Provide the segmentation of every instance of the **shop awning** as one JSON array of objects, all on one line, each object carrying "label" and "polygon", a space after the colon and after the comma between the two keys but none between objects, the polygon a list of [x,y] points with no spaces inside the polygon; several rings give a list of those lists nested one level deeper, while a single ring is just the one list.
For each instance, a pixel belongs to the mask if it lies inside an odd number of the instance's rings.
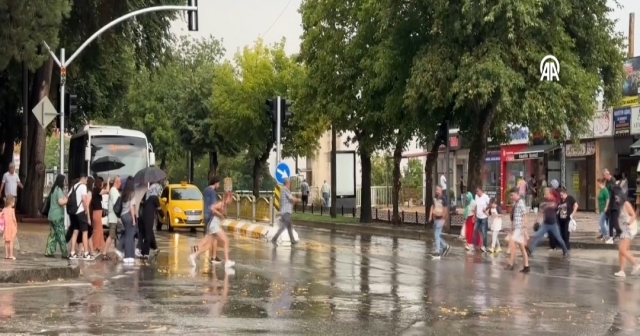
[{"label": "shop awning", "polygon": [[541,158],[543,157],[545,153],[558,148],[558,146],[549,144],[550,145],[536,145],[530,146],[518,152],[514,153],[514,160],[523,160]]},{"label": "shop awning", "polygon": [[631,156],[640,156],[640,140],[639,140],[635,142],[630,146],[630,148],[632,153]]}]

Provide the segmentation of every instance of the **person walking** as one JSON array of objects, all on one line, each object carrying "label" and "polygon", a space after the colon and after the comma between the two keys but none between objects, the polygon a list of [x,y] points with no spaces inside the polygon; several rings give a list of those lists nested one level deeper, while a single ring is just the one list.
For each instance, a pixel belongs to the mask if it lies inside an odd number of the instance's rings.
[{"label": "person walking", "polygon": [[573,218],[573,215],[577,212],[578,208],[578,204],[574,197],[568,194],[566,188],[563,187],[559,188],[560,198],[560,202],[558,206],[558,222],[560,231],[562,238],[565,243],[567,250],[571,250],[570,243],[570,222]]},{"label": "person walking", "polygon": [[544,201],[540,205],[542,210],[543,218],[542,224],[536,233],[530,246],[530,255],[532,255],[540,241],[547,233],[556,239],[563,252],[563,257],[566,257],[568,252],[567,248],[563,240],[557,223],[558,221],[557,209],[558,209],[557,201],[553,195],[551,189],[546,188],[544,192]]},{"label": "person walking", "polygon": [[300,202],[300,199],[296,198],[291,194],[290,187],[291,181],[288,179],[284,179],[284,184],[282,189],[281,187],[280,203],[281,211],[280,226],[278,230],[274,236],[271,241],[275,248],[278,246],[277,242],[279,237],[283,232],[286,229],[290,238],[291,245],[295,245],[299,242],[295,240],[292,227],[291,215],[293,208],[293,204]]},{"label": "person walking", "polygon": [[323,199],[324,205],[325,207],[329,207],[330,205],[330,187],[326,180],[325,180],[321,188],[321,191]]},{"label": "person walking", "polygon": [[50,232],[47,241],[45,252],[45,257],[54,257],[56,249],[59,246],[63,258],[69,257],[68,256],[65,234],[64,213],[67,202],[67,198],[64,193],[65,176],[61,174],[57,176],[49,195],[48,199],[49,203],[49,210],[47,217],[50,223]]},{"label": "person walking", "polygon": [[485,194],[481,187],[476,187],[475,208],[475,217],[476,217],[474,230],[473,237],[474,242],[479,239],[475,237],[482,237],[482,245],[477,247],[483,252],[487,252],[488,242],[487,236],[488,228],[488,216],[487,212],[490,201],[489,197]]},{"label": "person walking", "polygon": [[636,276],[640,271],[640,265],[629,251],[630,244],[637,233],[638,228],[636,215],[632,204],[627,199],[622,188],[618,187],[614,188],[614,200],[619,206],[619,221],[624,229],[620,236],[619,251],[619,264],[620,270],[613,275],[619,277],[625,277],[626,275],[624,270],[627,261],[633,265],[631,274]]},{"label": "person walking", "polygon": [[104,234],[102,224],[103,213],[102,200],[102,195],[108,194],[109,191],[108,186],[110,179],[108,178],[106,185],[103,185],[104,181],[101,177],[96,177],[92,190],[91,205],[91,210],[92,226],[93,230],[91,240],[92,240],[93,248],[98,252],[103,252],[105,243]]},{"label": "person walking", "polygon": [[119,189],[121,185],[121,180],[119,176],[115,176],[112,183],[109,187],[108,200],[108,204],[107,209],[108,213],[107,217],[108,223],[108,236],[103,249],[103,260],[109,260],[110,258],[107,254],[110,247],[114,244],[114,250],[117,251],[116,247],[118,238],[117,236],[118,232],[118,218],[115,213],[113,208],[115,204],[120,196]]},{"label": "person walking", "polygon": [[510,190],[509,197],[514,205],[511,218],[511,230],[508,236],[508,240],[509,260],[505,270],[512,271],[514,269],[516,254],[516,248],[519,249],[523,259],[524,268],[520,271],[523,273],[530,273],[530,268],[526,240],[526,206],[524,201],[521,196],[518,188],[513,188]]},{"label": "person walking", "polygon": [[17,236],[17,220],[15,214],[15,204],[16,198],[11,195],[7,195],[5,199],[5,204],[0,216],[4,221],[4,228],[3,235],[5,250],[5,259],[9,259],[14,260],[16,259],[13,253],[14,251],[14,241]]},{"label": "person walking", "polygon": [[607,214],[605,210],[608,202],[610,198],[608,189],[605,186],[605,180],[601,178],[597,180],[597,183],[599,190],[597,198],[598,202],[598,207],[596,213],[600,214],[599,215],[599,223],[600,235],[596,238],[604,241],[608,241],[608,221]]},{"label": "person walking", "polygon": [[[217,239],[215,239],[212,233],[207,233],[210,225],[209,225],[214,215],[214,205],[218,202],[216,189],[219,187],[220,180],[218,176],[213,176],[209,181],[209,185],[203,190],[203,209],[205,228],[205,236],[200,241],[198,245],[191,248],[193,254],[208,245],[210,245],[211,253],[210,262],[213,264],[217,264],[222,261],[217,257]],[[198,258],[201,254],[197,254]]]},{"label": "person walking", "polygon": [[[447,217],[449,214],[449,199],[447,198],[446,191],[440,186],[436,186],[435,193],[429,216],[429,221],[433,221],[434,225],[435,251],[432,257],[434,259],[439,260],[443,254],[445,256],[450,252],[450,246],[442,237],[442,232],[446,224]],[[441,249],[441,244],[443,248]]]},{"label": "person walking", "polygon": [[80,234],[84,252],[81,257],[86,260],[92,260],[92,251],[89,242],[89,237],[88,233],[91,221],[89,210],[90,208],[90,194],[88,194],[87,185],[87,176],[82,173],[77,183],[73,186],[69,192],[66,210],[70,217],[72,231],[70,252],[69,259],[77,259],[79,258],[75,251],[76,251],[77,243]]},{"label": "person walking", "polygon": [[619,185],[623,194],[627,198],[629,197],[628,192],[628,180],[626,175],[627,174],[623,172],[620,174],[621,178],[619,182]]},{"label": "person walking", "polygon": [[135,203],[135,188],[133,178],[127,180],[123,189],[121,197],[122,209],[120,217],[124,227],[124,233],[123,237],[120,241],[120,249],[124,251],[123,260],[125,264],[133,264],[135,261],[135,237],[137,222],[136,211],[134,203]]},{"label": "person walking", "polygon": [[[466,249],[470,251],[474,251],[474,238],[475,216],[475,203],[473,195],[471,192],[467,192],[465,196],[465,207],[463,217],[466,218],[464,226],[464,235],[466,242]],[[481,237],[478,236],[475,244],[479,246],[482,245]]]},{"label": "person walking", "polygon": [[502,219],[501,212],[497,203],[496,198],[490,198],[489,212],[488,210],[490,216],[492,236],[491,246],[489,250],[490,253],[499,253],[502,251],[499,240],[498,235],[502,228]]},{"label": "person walking", "polygon": [[5,198],[9,196],[13,196],[17,200],[17,192],[18,188],[22,189],[23,187],[18,174],[15,171],[15,162],[10,162],[8,171],[4,173],[0,187],[0,194]]},{"label": "person walking", "polygon": [[139,239],[142,239],[142,245],[141,249],[142,259],[148,259],[151,248],[157,252],[158,248],[154,233],[154,226],[156,222],[156,216],[163,216],[163,213],[160,204],[158,195],[153,194],[147,198],[142,206],[142,215],[139,219],[140,224],[139,231],[140,236]]},{"label": "person walking", "polygon": [[[603,177],[605,181],[605,185],[608,190],[610,198],[605,206],[605,211],[607,215],[609,227],[609,237],[606,242],[608,244],[614,244],[614,239],[618,239],[622,233],[621,228],[619,224],[619,209],[620,205],[615,200],[615,196],[614,189],[617,183],[615,178],[611,174],[609,170],[605,168],[603,171]],[[615,235],[613,234],[615,229]]]},{"label": "person walking", "polygon": [[305,179],[302,183],[301,186],[301,191],[302,207],[303,205],[302,211],[305,212],[305,208],[306,208],[308,204],[309,192],[309,186]]}]

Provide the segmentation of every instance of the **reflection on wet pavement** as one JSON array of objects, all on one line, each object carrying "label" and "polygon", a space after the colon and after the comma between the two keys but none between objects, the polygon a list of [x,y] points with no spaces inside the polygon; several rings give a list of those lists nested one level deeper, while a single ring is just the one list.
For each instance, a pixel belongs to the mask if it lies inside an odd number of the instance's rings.
[{"label": "reflection on wet pavement", "polygon": [[0,287],[0,333],[39,333],[45,335],[73,333],[98,334],[133,334],[137,333],[235,335],[510,335],[635,335],[639,332],[640,317],[637,306],[640,290],[637,277],[613,278],[616,263],[616,252],[574,251],[569,261],[562,260],[560,255],[540,250],[532,262],[531,275],[503,271],[505,258],[466,253],[460,248],[454,248],[448,258],[438,261],[430,260],[431,244],[414,241],[367,236],[356,236],[326,231],[298,230],[304,241],[298,247],[273,249],[270,244],[243,238],[231,238],[231,256],[237,263],[235,271],[206,265],[204,256],[197,271],[190,267],[187,258],[189,248],[199,238],[185,234],[160,233],[159,242],[162,251],[156,260],[133,267],[125,267],[109,262],[96,262],[83,264],[83,278],[77,281]]}]

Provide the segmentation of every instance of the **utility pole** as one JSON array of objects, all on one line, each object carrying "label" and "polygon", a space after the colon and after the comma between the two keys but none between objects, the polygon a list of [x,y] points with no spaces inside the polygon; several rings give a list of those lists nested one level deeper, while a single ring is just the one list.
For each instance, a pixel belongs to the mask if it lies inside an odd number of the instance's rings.
[{"label": "utility pole", "polygon": [[[446,131],[445,135],[446,135],[445,141],[446,147],[446,153],[445,157],[446,161],[445,166],[446,171],[445,173],[447,188],[444,192],[445,192],[445,196],[448,200],[451,205],[452,200],[450,198],[452,187],[456,184],[451,181],[450,174],[450,146],[449,125],[450,127],[448,119],[445,123]],[[451,227],[451,216],[450,212],[449,212],[448,219],[448,224],[449,230]],[[450,207],[446,210],[450,211]]]},{"label": "utility pole", "polygon": [[336,218],[337,215],[336,210],[336,206],[337,196],[336,192],[337,184],[337,165],[336,161],[337,157],[337,133],[335,125],[332,125],[331,130],[331,139],[332,137],[331,146],[331,189],[330,198],[331,202],[330,213],[331,218]]}]

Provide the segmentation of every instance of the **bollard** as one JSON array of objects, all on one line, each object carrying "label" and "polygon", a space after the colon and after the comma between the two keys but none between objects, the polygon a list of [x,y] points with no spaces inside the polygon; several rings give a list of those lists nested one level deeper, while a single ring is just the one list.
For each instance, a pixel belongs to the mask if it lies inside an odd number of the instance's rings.
[{"label": "bollard", "polygon": [[274,222],[273,200],[273,196],[270,196],[269,199],[269,211],[270,225],[273,226]]}]

